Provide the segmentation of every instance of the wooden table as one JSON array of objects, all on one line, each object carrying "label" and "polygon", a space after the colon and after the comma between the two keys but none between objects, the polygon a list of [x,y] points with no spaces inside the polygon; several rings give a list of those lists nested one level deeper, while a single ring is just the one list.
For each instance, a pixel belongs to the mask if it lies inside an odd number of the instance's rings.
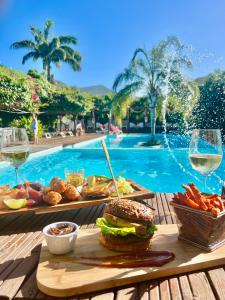
[{"label": "wooden table", "polygon": [[[40,250],[40,244],[43,238],[41,230],[45,225],[55,221],[73,221],[81,225],[81,228],[91,228],[95,227],[95,219],[102,214],[104,205],[87,208],[83,208],[67,212],[62,212],[40,215],[34,215],[30,214],[19,216],[6,216],[0,218],[0,299],[60,299],[46,296],[37,289],[36,282],[36,270],[38,262]],[[201,299],[225,299],[225,274],[224,267],[204,270],[200,272],[190,273],[159,280],[140,283],[133,286],[126,287],[105,291],[100,294],[84,295],[81,299],[107,300],[142,299],[158,300]],[[168,204],[172,197],[172,194],[157,194],[155,198],[146,200],[156,208],[156,224],[168,224],[175,223],[175,219],[170,206]],[[78,299],[75,297],[69,299]]]}]

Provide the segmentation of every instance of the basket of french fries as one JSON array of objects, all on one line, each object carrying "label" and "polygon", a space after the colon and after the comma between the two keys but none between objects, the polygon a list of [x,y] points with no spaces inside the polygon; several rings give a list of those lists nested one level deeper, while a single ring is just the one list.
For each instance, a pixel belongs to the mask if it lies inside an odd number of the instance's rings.
[{"label": "basket of french fries", "polygon": [[170,203],[173,207],[176,216],[179,232],[179,239],[183,240],[207,251],[212,251],[221,246],[225,243],[225,202],[218,194],[207,194],[201,193],[193,183],[187,185],[183,185],[184,193],[177,193]]}]

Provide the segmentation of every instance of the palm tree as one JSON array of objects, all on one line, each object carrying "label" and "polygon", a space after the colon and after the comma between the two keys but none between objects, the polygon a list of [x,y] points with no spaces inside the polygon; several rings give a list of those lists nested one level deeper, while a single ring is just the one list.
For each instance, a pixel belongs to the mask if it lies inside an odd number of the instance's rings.
[{"label": "palm tree", "polygon": [[64,62],[70,65],[75,72],[80,70],[81,57],[79,53],[72,47],[70,45],[77,45],[77,38],[73,36],[67,35],[63,36],[59,36],[51,38],[51,30],[54,23],[52,20],[47,20],[44,25],[43,31],[33,26],[30,26],[30,30],[33,36],[33,40],[24,40],[13,43],[11,46],[12,49],[20,49],[22,48],[30,50],[26,55],[24,55],[22,60],[22,64],[25,64],[27,60],[32,59],[35,61],[41,58],[43,65],[43,70],[46,74],[49,81],[52,81],[51,66],[53,64],[59,67],[63,61]]},{"label": "palm tree", "polygon": [[117,99],[127,99],[127,97],[146,97],[149,103],[151,122],[151,134],[153,139],[155,135],[156,113],[157,102],[160,98],[164,97],[166,92],[176,92],[177,89],[184,80],[181,71],[183,67],[191,68],[192,64],[191,61],[185,54],[186,49],[176,37],[168,37],[167,39],[160,42],[157,47],[152,48],[150,51],[140,48],[136,49],[128,67],[123,70],[116,78],[113,85],[113,89],[117,94]]}]

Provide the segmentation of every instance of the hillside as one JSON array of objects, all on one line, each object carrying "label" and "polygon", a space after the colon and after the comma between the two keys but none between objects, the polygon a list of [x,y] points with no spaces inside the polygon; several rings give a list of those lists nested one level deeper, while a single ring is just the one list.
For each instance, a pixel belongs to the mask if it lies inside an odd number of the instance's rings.
[{"label": "hillside", "polygon": [[96,95],[103,95],[107,94],[112,93],[112,92],[113,91],[108,88],[102,85],[94,85],[96,86],[91,86],[80,88],[81,91],[84,92],[90,93]]},{"label": "hillside", "polygon": [[195,79],[195,82],[199,85],[203,85],[207,80],[209,76],[210,75],[206,75],[206,76],[199,77]]}]

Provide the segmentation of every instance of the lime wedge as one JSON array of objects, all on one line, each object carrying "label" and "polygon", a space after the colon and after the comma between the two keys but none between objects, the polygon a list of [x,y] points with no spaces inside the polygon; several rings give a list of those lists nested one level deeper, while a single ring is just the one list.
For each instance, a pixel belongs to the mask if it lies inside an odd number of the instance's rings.
[{"label": "lime wedge", "polygon": [[16,210],[24,207],[25,205],[26,207],[27,201],[26,199],[6,199],[2,201],[4,202],[4,203],[8,208]]},{"label": "lime wedge", "polygon": [[94,187],[96,184],[96,180],[95,176],[91,175],[92,176],[88,176],[87,181],[89,187]]}]

